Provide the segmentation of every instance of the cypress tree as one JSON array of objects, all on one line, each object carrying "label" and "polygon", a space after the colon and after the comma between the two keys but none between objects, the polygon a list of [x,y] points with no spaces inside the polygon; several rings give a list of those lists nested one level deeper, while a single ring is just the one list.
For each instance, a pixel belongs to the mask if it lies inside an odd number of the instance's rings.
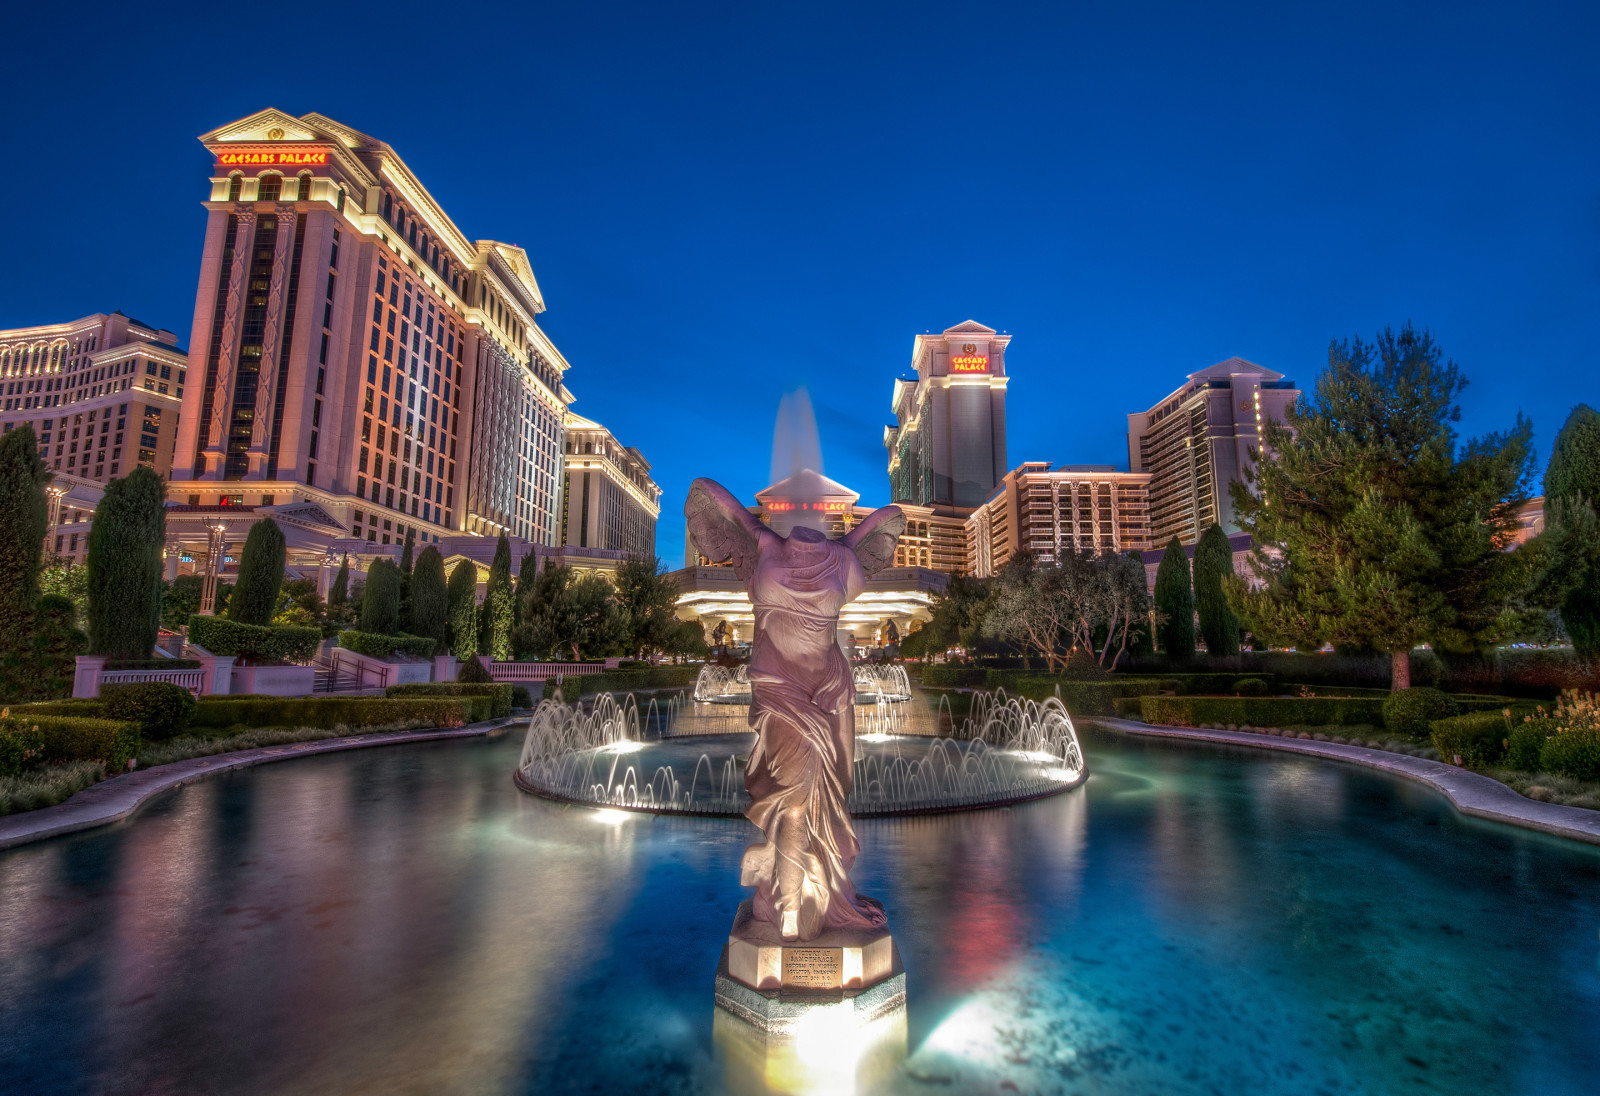
[{"label": "cypress tree", "polygon": [[[1555,440],[1543,484],[1552,542],[1557,541],[1568,525],[1577,530],[1593,527],[1595,510],[1600,507],[1600,413],[1584,403],[1575,407]],[[1565,559],[1565,581],[1571,585],[1560,606],[1562,621],[1579,657],[1592,661],[1600,657],[1600,561],[1592,550],[1573,552]]]},{"label": "cypress tree", "polygon": [[1210,656],[1231,656],[1239,654],[1240,626],[1226,599],[1224,583],[1232,573],[1232,547],[1220,525],[1215,523],[1204,532],[1197,545],[1193,562],[1194,594],[1200,629]]},{"label": "cypress tree", "polygon": [[36,604],[40,596],[39,576],[43,541],[49,519],[44,489],[52,477],[37,452],[37,441],[31,426],[24,424],[0,437],[0,651],[10,657],[29,646]]},{"label": "cypress tree", "polygon": [[411,633],[412,616],[411,589],[412,574],[414,569],[413,548],[413,532],[408,531],[399,565],[399,631]]},{"label": "cypress tree", "polygon": [[481,648],[493,661],[509,659],[511,630],[513,617],[513,594],[510,563],[510,545],[503,533],[498,540],[488,579],[481,623]]},{"label": "cypress tree", "polygon": [[476,595],[477,577],[476,564],[469,560],[462,560],[450,575],[447,589],[451,644],[451,652],[456,658],[464,660],[476,653],[478,632]]},{"label": "cypress tree", "polygon": [[442,556],[437,548],[430,545],[421,553],[414,570],[411,583],[412,611],[412,634],[436,640],[435,653],[442,653],[449,648],[449,622],[447,586]]},{"label": "cypress tree", "polygon": [[331,608],[341,608],[348,604],[349,596],[349,556],[345,554],[338,572],[330,587],[327,603]]},{"label": "cypress tree", "polygon": [[286,558],[286,543],[284,535],[272,518],[268,517],[252,526],[245,540],[237,581],[228,606],[228,618],[241,623],[255,625],[269,625],[274,617],[283,581]]},{"label": "cypress tree", "polygon": [[393,635],[398,633],[400,578],[398,569],[392,561],[381,558],[373,563],[367,574],[360,624],[360,631],[383,635]]},{"label": "cypress tree", "polygon": [[530,552],[522,558],[517,578],[513,599],[513,632],[523,624],[523,602],[527,593],[532,590],[538,574],[538,555],[534,552]]},{"label": "cypress tree", "polygon": [[1181,543],[1175,535],[1167,545],[1158,568],[1154,593],[1155,608],[1167,618],[1158,626],[1158,635],[1162,649],[1173,661],[1190,659],[1194,653],[1195,634],[1194,625],[1194,596],[1191,584],[1190,564]]},{"label": "cypress tree", "polygon": [[92,652],[118,658],[143,659],[151,656],[159,630],[162,586],[162,549],[164,541],[164,486],[154,470],[142,465],[109,484],[96,511],[89,539],[88,560],[88,628]]}]

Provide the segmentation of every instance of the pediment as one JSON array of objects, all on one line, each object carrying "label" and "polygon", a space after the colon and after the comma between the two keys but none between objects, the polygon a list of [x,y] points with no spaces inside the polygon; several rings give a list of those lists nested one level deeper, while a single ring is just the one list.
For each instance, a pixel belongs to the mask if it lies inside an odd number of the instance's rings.
[{"label": "pediment", "polygon": [[333,531],[340,534],[345,533],[345,528],[317,503],[309,501],[300,501],[279,505],[257,507],[255,512],[269,515],[278,521],[320,531]]},{"label": "pediment", "polygon": [[330,139],[334,134],[319,132],[304,121],[272,107],[223,126],[201,137],[201,143],[224,142],[254,142],[277,141],[303,142]]},{"label": "pediment", "polygon": [[986,326],[974,320],[969,319],[960,324],[945,330],[943,334],[949,335],[966,334],[992,335],[996,333],[995,329]]}]

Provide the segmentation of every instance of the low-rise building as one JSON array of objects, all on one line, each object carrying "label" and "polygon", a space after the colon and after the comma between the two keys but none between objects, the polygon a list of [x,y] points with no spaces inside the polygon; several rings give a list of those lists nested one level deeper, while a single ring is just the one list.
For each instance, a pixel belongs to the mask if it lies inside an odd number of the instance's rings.
[{"label": "low-rise building", "polygon": [[967,570],[973,577],[989,577],[1020,551],[1026,551],[1042,562],[1053,562],[1060,551],[1118,552],[1149,549],[1151,543],[1149,509],[1149,473],[1119,471],[1111,465],[1068,465],[1052,468],[1049,462],[1027,462],[1006,474],[997,490],[966,519]]},{"label": "low-rise building", "polygon": [[568,411],[565,418],[564,496],[559,544],[565,548],[609,552],[654,559],[656,522],[659,516],[661,490],[649,474],[651,466],[636,447],[622,446],[606,427]]}]

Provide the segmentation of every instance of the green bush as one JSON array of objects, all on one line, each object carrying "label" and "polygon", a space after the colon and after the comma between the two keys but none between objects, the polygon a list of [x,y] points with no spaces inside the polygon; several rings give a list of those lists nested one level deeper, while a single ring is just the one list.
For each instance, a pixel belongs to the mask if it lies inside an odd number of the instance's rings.
[{"label": "green bush", "polygon": [[1505,764],[1511,768],[1529,772],[1539,771],[1542,763],[1541,754],[1544,743],[1549,737],[1557,732],[1557,723],[1553,719],[1534,717],[1519,722],[1513,721],[1509,736],[1509,745],[1506,753]]},{"label": "green bush", "polygon": [[1142,697],[1118,697],[1113,702],[1115,715],[1127,719],[1143,719]]},{"label": "green bush", "polygon": [[75,761],[100,761],[114,772],[125,769],[129,760],[138,754],[141,744],[138,724],[134,722],[69,716],[30,716],[0,719],[0,736],[21,736],[25,751],[32,751],[28,763],[58,764]]},{"label": "green bush", "polygon": [[1499,762],[1506,752],[1507,742],[1511,729],[1505,716],[1499,712],[1475,712],[1435,720],[1431,725],[1431,742],[1445,760],[1450,761],[1457,757],[1461,758],[1461,764],[1469,767],[1480,768]]},{"label": "green bush", "polygon": [[187,688],[162,681],[104,685],[101,689],[104,716],[108,719],[133,722],[140,725],[141,738],[158,742],[173,737],[185,730],[196,703],[195,699]]},{"label": "green bush", "polygon": [[192,642],[216,655],[235,657],[256,665],[289,662],[305,663],[314,658],[322,640],[321,629],[313,627],[265,626],[242,623],[221,617],[195,615],[189,621],[189,637]]},{"label": "green bush", "polygon": [[513,705],[513,686],[508,683],[464,683],[460,681],[440,683],[414,683],[389,686],[385,691],[385,697],[440,696],[480,698],[488,698],[491,702],[484,710],[483,719],[509,716]]},{"label": "green bush", "polygon": [[925,667],[923,673],[924,685],[937,688],[983,687],[986,683],[987,670],[981,667],[941,664],[930,664]]},{"label": "green bush", "polygon": [[473,655],[462,661],[457,673],[457,682],[473,684],[492,684],[495,680],[479,656]]},{"label": "green bush", "polygon": [[[700,667],[692,665],[662,665],[646,670],[616,670],[586,675],[566,675],[560,687],[564,697],[569,701],[580,696],[606,692],[619,692],[655,688],[680,688],[694,685]],[[554,687],[553,682],[547,682],[545,696],[553,695]]]},{"label": "green bush", "polygon": [[1430,687],[1416,687],[1392,692],[1382,705],[1383,725],[1393,734],[1411,737],[1424,737],[1428,735],[1434,722],[1458,715],[1461,708],[1455,701],[1438,690]]},{"label": "green bush", "polygon": [[1300,697],[1192,697],[1144,696],[1140,705],[1145,721],[1154,724],[1192,727],[1207,723],[1246,726],[1323,726],[1382,723],[1383,702],[1376,698]]},{"label": "green bush", "polygon": [[191,728],[223,729],[239,725],[250,727],[286,726],[330,729],[342,725],[352,729],[401,723],[421,723],[434,726],[457,727],[472,722],[474,700],[470,698],[438,697],[379,698],[342,696],[291,698],[255,696],[204,697],[197,705],[190,722]]},{"label": "green bush", "polygon": [[9,720],[0,723],[0,777],[14,776],[26,769],[43,762],[43,734],[35,727],[23,721]]},{"label": "green bush", "polygon": [[374,658],[387,659],[396,654],[408,655],[419,658],[427,658],[433,655],[435,641],[431,638],[401,635],[383,635],[346,629],[339,633],[338,646]]},{"label": "green bush", "polygon": [[524,685],[513,685],[513,695],[512,704],[514,708],[525,709],[533,707],[533,701],[531,691]]},{"label": "green bush", "polygon": [[1584,781],[1600,781],[1600,727],[1578,725],[1546,736],[1540,751],[1540,768],[1545,771]]},{"label": "green bush", "polygon": [[105,671],[146,670],[176,670],[201,668],[201,663],[198,659],[156,657],[148,659],[108,659],[104,667]]},{"label": "green bush", "polygon": [[1263,697],[1269,695],[1271,688],[1267,682],[1259,678],[1244,678],[1235,682],[1232,689],[1236,695],[1244,697]]},{"label": "green bush", "polygon": [[251,526],[245,540],[235,586],[227,611],[229,619],[240,624],[262,626],[269,625],[276,610],[283,581],[286,556],[286,539],[273,518],[267,517]]}]

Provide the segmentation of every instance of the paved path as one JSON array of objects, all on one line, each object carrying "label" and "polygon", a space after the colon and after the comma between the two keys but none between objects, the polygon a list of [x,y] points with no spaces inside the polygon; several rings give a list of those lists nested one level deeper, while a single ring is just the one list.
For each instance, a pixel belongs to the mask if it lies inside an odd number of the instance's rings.
[{"label": "paved path", "polygon": [[1086,717],[1081,722],[1119,732],[1146,737],[1189,740],[1309,755],[1368,767],[1429,786],[1443,793],[1461,813],[1600,845],[1600,811],[1529,800],[1507,786],[1484,775],[1441,762],[1364,747],[1243,732],[1150,725],[1118,718]]},{"label": "paved path", "polygon": [[261,764],[317,754],[379,746],[481,736],[509,724],[513,719],[496,719],[457,729],[374,733],[292,743],[200,757],[118,775],[83,790],[57,806],[0,817],[0,850],[129,818],[152,797],[204,777]]}]

